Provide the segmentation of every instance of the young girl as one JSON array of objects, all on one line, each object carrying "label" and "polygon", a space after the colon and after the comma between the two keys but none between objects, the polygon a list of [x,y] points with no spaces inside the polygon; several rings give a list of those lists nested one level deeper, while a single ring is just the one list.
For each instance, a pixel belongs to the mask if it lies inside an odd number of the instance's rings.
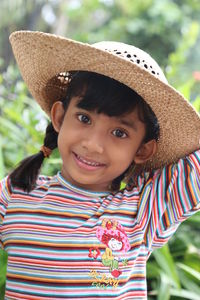
[{"label": "young girl", "polygon": [[[146,276],[146,262],[152,251],[165,244],[178,228],[179,224],[198,210],[200,195],[200,153],[199,149],[200,127],[200,117],[185,99],[174,89],[168,83],[157,63],[146,53],[139,49],[129,45],[113,42],[103,42],[92,45],[84,44],[53,35],[36,32],[21,31],[13,33],[10,38],[15,56],[23,77],[32,95],[51,118],[51,122],[47,127],[43,145],[37,154],[26,159],[7,177],[0,184],[1,245],[8,253],[7,281],[5,299],[147,299]],[[60,172],[52,177],[38,175],[43,159],[49,156],[57,146],[62,159],[62,167]],[[126,188],[120,189],[121,181],[126,182]]]}]

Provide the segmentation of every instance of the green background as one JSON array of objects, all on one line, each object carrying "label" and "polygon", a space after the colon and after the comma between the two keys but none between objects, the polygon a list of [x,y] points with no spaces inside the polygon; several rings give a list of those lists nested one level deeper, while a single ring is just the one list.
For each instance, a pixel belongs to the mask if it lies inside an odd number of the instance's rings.
[{"label": "green background", "polygon": [[[27,89],[21,78],[12,54],[8,39],[11,32],[22,29],[31,30],[37,30],[54,33],[85,42],[92,43],[104,40],[114,40],[129,43],[139,47],[150,53],[158,62],[163,69],[169,82],[183,94],[199,112],[200,109],[200,0],[194,0],[100,0],[68,0],[64,1],[58,0],[47,1],[41,0],[0,0],[0,7],[0,179],[7,175],[10,170],[23,158],[38,151],[41,145],[44,132],[47,122],[46,117],[28,93]],[[178,231],[168,244],[161,249],[156,251],[150,258],[147,267],[148,291],[148,299],[166,300],[171,299],[182,299],[199,300],[200,290],[200,215],[199,213],[182,224]],[[60,166],[60,160],[56,150],[41,171],[45,174],[55,174]],[[4,299],[5,274],[6,270],[6,254],[0,250],[0,299]]]}]

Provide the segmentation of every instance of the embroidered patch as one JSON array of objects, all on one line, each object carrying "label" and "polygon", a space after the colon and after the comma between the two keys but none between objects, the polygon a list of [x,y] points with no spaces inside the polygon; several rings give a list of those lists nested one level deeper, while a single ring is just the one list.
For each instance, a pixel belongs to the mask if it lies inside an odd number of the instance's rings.
[{"label": "embroidered patch", "polygon": [[96,271],[97,270],[92,270],[89,274],[93,279],[94,280],[92,284],[94,286],[105,289],[109,287],[117,288],[119,283],[119,279],[113,278],[110,277],[105,275],[106,274],[101,274]]},{"label": "embroidered patch", "polygon": [[96,247],[92,247],[94,248],[90,248],[89,251],[88,257],[92,258],[97,259],[97,258],[100,254],[100,250]]},{"label": "embroidered patch", "polygon": [[101,261],[104,266],[108,267],[109,271],[109,275],[98,273],[95,269],[90,275],[94,280],[93,285],[97,286],[100,288],[106,288],[109,286],[116,287],[118,286],[118,282],[117,278],[122,274],[122,270],[120,270],[120,261],[122,266],[126,266],[128,263],[127,259],[122,259],[121,255],[127,252],[131,247],[126,233],[122,225],[117,221],[113,219],[103,219],[101,226],[97,226],[96,235],[100,242],[104,244],[106,247],[105,251],[102,254],[97,247],[91,248],[89,250],[89,254],[88,256],[95,259],[99,256],[101,257]]}]

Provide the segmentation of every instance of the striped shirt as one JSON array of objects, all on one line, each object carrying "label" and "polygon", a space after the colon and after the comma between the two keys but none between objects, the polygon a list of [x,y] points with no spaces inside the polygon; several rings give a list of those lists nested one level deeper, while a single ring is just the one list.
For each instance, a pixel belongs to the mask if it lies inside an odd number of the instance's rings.
[{"label": "striped shirt", "polygon": [[5,178],[0,185],[0,195],[1,245],[8,253],[8,259],[6,293],[5,299],[45,300],[50,299],[103,299],[147,299],[146,272],[146,261],[153,250],[165,244],[174,233],[181,222],[198,210],[200,198],[200,149],[184,159],[180,159],[177,163],[155,171],[151,175],[147,173],[137,178],[137,185],[130,191],[126,189],[114,194],[87,191],[73,186],[64,179],[60,173],[53,177],[39,176],[36,188],[28,194],[18,188],[14,188],[9,185],[9,178]]}]

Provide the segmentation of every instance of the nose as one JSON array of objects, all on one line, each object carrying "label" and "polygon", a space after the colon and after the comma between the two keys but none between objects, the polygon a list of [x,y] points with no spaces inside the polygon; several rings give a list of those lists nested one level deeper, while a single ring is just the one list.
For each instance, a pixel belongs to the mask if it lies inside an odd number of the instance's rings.
[{"label": "nose", "polygon": [[82,147],[86,149],[87,149],[87,151],[91,153],[96,153],[94,152],[101,154],[104,152],[103,140],[102,136],[99,135],[101,134],[91,133],[89,135],[83,138],[82,143]]}]

